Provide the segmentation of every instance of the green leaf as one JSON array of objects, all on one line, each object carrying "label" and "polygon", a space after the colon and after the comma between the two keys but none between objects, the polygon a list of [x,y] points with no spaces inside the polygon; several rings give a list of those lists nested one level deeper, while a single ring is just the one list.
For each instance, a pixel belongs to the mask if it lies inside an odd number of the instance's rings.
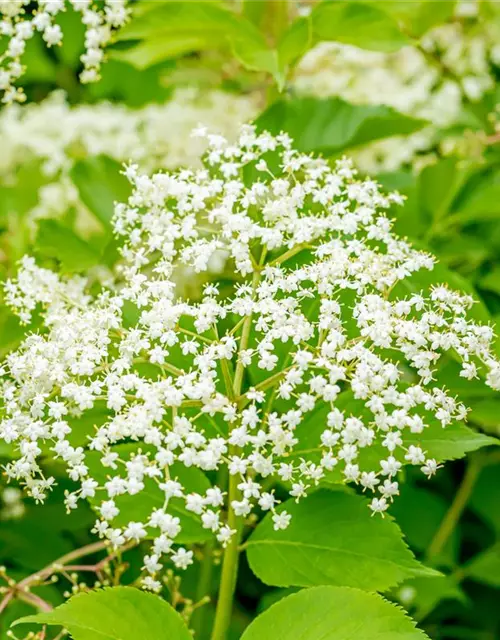
[{"label": "green leaf", "polygon": [[431,270],[421,269],[398,283],[394,288],[391,296],[393,299],[413,293],[428,292],[431,287],[438,285],[447,284],[454,289],[468,294],[474,298],[475,303],[468,312],[468,316],[477,321],[485,323],[490,323],[492,319],[490,314],[486,306],[469,280],[465,278],[455,271],[447,268],[444,264],[437,262]]},{"label": "green leaf", "polygon": [[140,15],[136,15],[128,24],[117,32],[116,37],[117,41],[148,39],[154,36],[162,36],[167,37],[180,31],[204,34],[222,35],[230,29],[238,19],[236,15],[222,6],[220,2],[206,0],[187,3],[179,2],[149,2],[139,3],[138,8],[142,5]]},{"label": "green leaf", "polygon": [[146,69],[156,64],[165,60],[196,51],[200,51],[211,47],[210,38],[201,34],[185,34],[178,32],[167,38],[163,36],[152,37],[141,41],[131,48],[110,50],[107,54],[113,59],[128,62],[136,68],[141,70]]},{"label": "green leaf", "polygon": [[279,63],[277,50],[268,48],[264,41],[249,37],[246,33],[241,33],[230,37],[233,53],[243,66],[250,70],[257,71],[264,71],[272,75],[275,80],[279,90],[283,89],[285,81],[284,73]]},{"label": "green leaf", "polygon": [[469,507],[498,533],[500,533],[500,510],[498,506],[500,503],[500,464],[487,466],[482,471],[474,487],[469,503]]},{"label": "green leaf", "polygon": [[[41,519],[36,523],[24,517],[20,519],[9,522],[7,527],[3,522],[0,531],[0,539],[1,557],[13,563],[31,570],[36,570],[54,561],[58,558],[72,550],[71,544],[62,531],[55,531],[52,524]],[[44,545],[39,545],[40,539],[44,539]],[[41,514],[38,512],[39,519]]]},{"label": "green leaf", "polygon": [[500,171],[492,172],[485,171],[483,175],[479,176],[475,182],[465,189],[465,194],[452,214],[453,222],[463,225],[471,223],[475,223],[482,220],[496,220],[500,218]]},{"label": "green leaf", "polygon": [[379,596],[354,589],[329,586],[324,586],[304,590],[283,599],[268,609],[251,623],[240,640],[319,640],[424,640],[429,637],[422,631],[415,627],[415,622],[406,616],[401,609]]},{"label": "green leaf", "polygon": [[311,15],[314,35],[317,40],[332,41],[354,45],[364,49],[388,52],[395,51],[410,43],[410,39],[402,33],[394,19],[384,11],[373,4],[365,4],[361,2],[338,2],[333,0],[321,2],[317,4]]},{"label": "green leaf", "polygon": [[39,222],[37,236],[35,242],[35,248],[41,253],[46,256],[58,259],[65,270],[70,272],[83,271],[99,263],[100,253],[93,248],[89,243],[83,240],[70,229],[64,226],[55,220],[46,219]]},{"label": "green leaf", "polygon": [[11,214],[17,218],[21,218],[38,204],[39,199],[38,192],[41,187],[48,183],[48,178],[44,173],[39,159],[34,161],[25,161],[15,172],[15,181],[12,185],[4,178],[0,187],[0,217],[3,218]]},{"label": "green leaf", "polygon": [[441,576],[414,578],[404,583],[398,590],[397,597],[407,610],[411,607],[412,614],[419,620],[423,619],[435,609],[437,605],[444,601],[457,601],[465,605],[467,604],[467,597],[458,584],[457,580],[451,576],[439,575]]},{"label": "green leaf", "polygon": [[372,518],[366,500],[357,495],[321,489],[297,504],[294,500],[287,501],[278,510],[285,510],[293,517],[287,529],[275,531],[270,514],[259,524],[248,540],[247,555],[251,569],[265,583],[280,587],[295,586],[336,585],[383,591],[408,577],[420,575],[433,575],[433,571],[420,564],[413,556],[406,545],[396,524],[389,518]]},{"label": "green leaf", "polygon": [[[155,508],[163,508],[165,501],[165,495],[153,478],[144,478],[144,489],[136,495],[124,494],[116,497],[115,502],[120,512],[113,521],[113,525],[120,526],[125,526],[131,521],[146,522]],[[181,531],[176,538],[176,542],[183,543],[189,543],[206,541],[212,537],[212,532],[202,527],[199,516],[190,511],[186,510],[184,501],[179,498],[171,498],[168,503],[168,512],[180,519]],[[170,478],[180,481],[187,493],[194,492],[203,494],[211,486],[204,473],[196,467],[187,467],[180,463],[175,463],[169,467]],[[110,470],[100,463],[101,456],[98,452],[88,451],[85,458],[85,462],[89,468],[91,476],[102,486],[107,481]],[[127,460],[141,450],[145,455],[148,451],[148,445],[140,445],[136,443],[127,443],[112,447],[113,451],[119,452],[121,460]],[[95,508],[100,506],[106,494],[97,492],[94,497],[87,500]],[[115,470],[112,475],[117,475]]]},{"label": "green leaf", "polygon": [[101,81],[87,85],[86,91],[93,102],[101,100],[111,100],[115,102],[122,102],[130,107],[137,108],[153,103],[163,104],[171,95],[171,90],[164,81],[165,70],[173,67],[173,63],[169,61],[146,70],[140,70],[125,62],[111,59],[102,66]]},{"label": "green leaf", "polygon": [[470,562],[466,564],[463,568],[466,577],[489,585],[496,588],[500,588],[500,543],[497,543],[474,557]]},{"label": "green leaf", "polygon": [[[403,434],[405,446],[412,444],[421,446],[429,458],[434,458],[439,462],[461,458],[467,453],[489,445],[498,444],[498,440],[470,428],[461,423],[455,423],[443,428],[439,422],[432,418],[431,414],[426,414],[424,418],[428,425],[421,434],[411,433],[408,429]],[[318,463],[321,457],[320,437],[325,428],[326,421],[329,408],[324,406],[312,412],[298,425],[295,431],[295,436],[299,441],[290,456],[290,461],[310,460]],[[362,471],[367,471],[379,469],[380,461],[387,456],[387,451],[379,441],[369,447],[361,448],[356,462]],[[348,416],[355,416],[364,420],[367,425],[372,418],[372,414],[364,405],[362,401],[354,399],[351,392],[347,391],[340,395],[336,402],[336,406]],[[343,482],[342,472],[339,465],[326,475],[326,482]],[[409,464],[400,456],[402,464]]]},{"label": "green leaf", "polygon": [[42,83],[44,82],[51,83],[56,81],[58,69],[57,64],[50,56],[47,51],[46,43],[42,39],[41,34],[35,33],[33,37],[26,41],[26,48],[23,57],[23,64],[26,70],[23,74],[23,83]]},{"label": "green leaf", "polygon": [[[442,497],[429,490],[405,484],[400,488],[400,494],[394,502],[390,509],[390,514],[394,516],[406,539],[413,549],[419,551],[424,551],[428,548],[449,508],[448,502]],[[447,541],[445,546],[437,558],[433,558],[434,564],[441,566],[451,567],[456,564],[459,548],[459,540],[458,531],[455,529]]]},{"label": "green leaf", "polygon": [[280,66],[284,69],[288,66],[294,63],[305,54],[307,50],[311,47],[312,41],[312,27],[310,17],[301,17],[291,24],[278,43],[278,55]]},{"label": "green leaf", "polygon": [[393,16],[406,32],[416,37],[420,37],[434,26],[442,24],[452,17],[457,0],[414,0],[410,1],[392,0],[385,0],[377,6],[389,15]]},{"label": "green leaf", "polygon": [[80,55],[84,52],[85,26],[81,20],[80,14],[69,5],[64,12],[58,13],[56,21],[61,28],[65,36],[62,41],[61,45],[55,50],[57,57],[66,65],[74,70],[80,65]]},{"label": "green leaf", "polygon": [[463,165],[455,158],[451,157],[443,159],[436,163],[425,167],[420,174],[418,183],[420,204],[428,218],[432,220],[440,220],[448,214],[452,208],[453,202],[458,195],[460,190],[471,175],[474,169]]},{"label": "green leaf", "polygon": [[101,155],[76,162],[70,172],[70,176],[78,190],[81,198],[84,203],[109,232],[112,227],[111,222],[114,212],[114,202],[126,202],[131,191],[130,183],[121,172],[122,168],[121,164],[106,156]]},{"label": "green leaf", "polygon": [[[468,418],[473,422],[479,425],[488,432],[496,436],[500,436],[500,398],[497,397],[485,398],[475,401]],[[500,444],[500,440],[496,442]]]},{"label": "green leaf", "polygon": [[129,587],[114,587],[75,595],[69,601],[49,612],[28,616],[16,621],[14,625],[32,622],[43,624],[62,626],[70,632],[74,640],[94,640],[98,638],[104,640],[158,640],[162,638],[171,638],[177,640],[192,640],[192,637],[180,615],[168,603],[157,596]]},{"label": "green leaf", "polygon": [[500,265],[495,265],[491,271],[479,280],[478,285],[480,288],[488,290],[500,295]]},{"label": "green leaf", "polygon": [[389,107],[383,106],[353,105],[339,98],[320,99],[307,97],[291,100],[285,100],[275,103],[255,121],[259,129],[269,131],[274,134],[285,131],[294,139],[296,149],[306,153],[312,152],[330,155],[376,140],[396,135],[409,134],[422,128],[427,122],[400,113]]},{"label": "green leaf", "polygon": [[462,423],[457,423],[443,428],[436,420],[426,428],[422,434],[409,434],[405,435],[405,442],[409,444],[420,444],[427,453],[428,456],[434,458],[439,461],[454,460],[464,457],[468,453],[479,449],[486,446],[498,445],[498,440],[466,426]]},{"label": "green leaf", "polygon": [[142,68],[188,51],[218,48],[229,46],[239,61],[248,69],[268,72],[274,77],[279,87],[283,87],[284,79],[283,71],[278,62],[278,52],[268,47],[263,35],[252,22],[237,14],[219,3],[194,1],[188,3],[166,2],[156,6],[152,4],[150,9],[144,11],[117,34],[119,40],[142,40],[134,49],[112,54]]}]

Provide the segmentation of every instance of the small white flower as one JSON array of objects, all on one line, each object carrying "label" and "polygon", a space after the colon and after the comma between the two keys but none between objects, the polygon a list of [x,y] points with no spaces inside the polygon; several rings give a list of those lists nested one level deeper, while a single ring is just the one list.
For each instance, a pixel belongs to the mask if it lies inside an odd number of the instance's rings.
[{"label": "small white flower", "polygon": [[281,511],[283,512],[273,514],[272,518],[273,524],[273,528],[276,530],[280,530],[285,529],[289,526],[291,519],[291,515],[285,511]]}]

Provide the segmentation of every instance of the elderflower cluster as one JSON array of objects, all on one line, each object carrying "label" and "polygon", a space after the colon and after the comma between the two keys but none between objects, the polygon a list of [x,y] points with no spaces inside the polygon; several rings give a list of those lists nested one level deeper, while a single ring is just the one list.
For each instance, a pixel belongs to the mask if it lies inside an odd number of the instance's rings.
[{"label": "elderflower cluster", "polygon": [[[500,365],[491,351],[492,329],[467,318],[472,299],[441,286],[404,295],[399,288],[405,280],[433,267],[433,259],[394,235],[384,211],[401,196],[382,194],[374,180],[359,180],[349,160],[338,160],[333,168],[326,161],[296,152],[287,134],[274,137],[247,124],[234,144],[201,128],[195,132],[209,144],[203,168],[145,175],[133,163],[124,170],[134,189],[127,203],[116,204],[114,230],[122,245],[122,263],[114,286],[90,293],[84,277],[63,278],[24,257],[18,277],[5,285],[6,300],[25,323],[40,312],[44,329],[28,335],[22,344],[5,358],[2,373],[0,438],[16,447],[19,456],[6,465],[7,476],[21,482],[40,501],[55,482],[44,466],[44,456],[59,459],[78,488],[65,498],[70,510],[82,499],[90,500],[99,514],[94,531],[117,546],[152,538],[152,550],[144,559],[144,587],[159,589],[158,575],[168,557],[181,569],[192,563],[193,553],[184,546],[183,522],[209,531],[224,546],[234,533],[227,520],[228,507],[241,519],[258,509],[270,513],[275,529],[287,528],[291,515],[281,509],[269,478],[283,485],[297,501],[328,478],[355,483],[372,494],[371,510],[383,513],[398,492],[398,473],[404,464],[418,465],[428,477],[439,467],[418,440],[433,423],[445,427],[466,417],[466,407],[435,382],[433,375],[443,355],[451,350],[461,361],[461,375],[468,379],[484,375],[487,385],[500,390]],[[179,295],[174,274],[187,266],[205,277],[204,291],[196,298]],[[225,266],[219,279],[211,277],[210,264],[215,258]],[[87,416],[94,428],[82,439],[80,418]],[[223,480],[224,472],[229,475],[229,493]]]},{"label": "elderflower cluster", "polygon": [[396,170],[403,165],[412,164],[418,156],[424,155],[438,142],[447,153],[453,150],[454,139],[451,134],[442,140],[436,135],[439,130],[452,126],[459,118],[466,101],[476,102],[495,86],[495,69],[500,68],[500,21],[481,19],[474,14],[465,18],[461,15],[451,22],[433,29],[422,37],[421,46],[408,46],[391,53],[375,52],[337,43],[322,43],[307,53],[298,67],[294,84],[298,92],[321,97],[338,96],[354,104],[386,105],[408,115],[428,120],[430,125],[409,136],[397,136],[367,145],[353,154],[357,165],[369,173]]},{"label": "elderflower cluster", "polygon": [[0,5],[0,41],[7,40],[5,49],[0,56],[0,91],[4,92],[2,99],[3,103],[21,102],[26,99],[25,93],[14,85],[23,74],[24,70],[22,59],[28,41],[39,34],[47,47],[60,45],[63,39],[63,32],[56,18],[70,6],[73,10],[81,14],[81,20],[85,28],[85,50],[80,59],[84,67],[80,75],[82,83],[97,82],[104,54],[103,49],[110,41],[114,30],[124,25],[128,18],[127,0],[104,0],[102,8],[90,0],[21,0],[1,0]]},{"label": "elderflower cluster", "polygon": [[119,162],[133,160],[146,170],[198,165],[205,148],[205,141],[190,137],[190,132],[202,121],[212,129],[230,138],[235,136],[241,123],[253,119],[257,112],[257,101],[255,97],[237,95],[222,91],[199,92],[187,89],[178,89],[166,104],[151,104],[137,110],[105,102],[92,105],[69,106],[63,92],[55,92],[39,104],[13,105],[0,114],[0,137],[2,141],[2,151],[0,155],[0,182],[6,185],[16,184],[16,175],[21,167],[39,163],[44,180],[39,190],[36,206],[28,212],[12,211],[13,215],[27,214],[29,220],[62,216],[72,209],[77,215],[77,223],[83,233],[88,233],[90,217],[71,176],[71,169],[79,159],[105,155]]}]

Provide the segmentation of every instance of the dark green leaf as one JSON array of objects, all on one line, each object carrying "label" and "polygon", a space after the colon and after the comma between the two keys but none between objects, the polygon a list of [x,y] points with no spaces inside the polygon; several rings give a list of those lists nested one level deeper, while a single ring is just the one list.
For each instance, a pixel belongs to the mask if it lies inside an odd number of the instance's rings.
[{"label": "dark green leaf", "polygon": [[452,576],[439,575],[439,576],[414,578],[404,583],[398,591],[399,600],[418,620],[422,620],[434,610],[441,602],[448,601],[457,601],[466,605],[467,603],[467,598],[465,594],[459,586],[457,580]]},{"label": "dark green leaf", "polygon": [[461,165],[456,158],[451,157],[444,159],[437,163],[424,168],[419,177],[419,195],[420,205],[429,219],[435,221],[440,220],[448,214],[452,209],[453,202],[460,190],[471,175],[473,169],[469,167]]},{"label": "dark green leaf", "polygon": [[113,216],[115,202],[126,202],[131,191],[130,182],[121,174],[122,166],[114,160],[103,155],[78,161],[71,170],[70,175],[78,190],[82,201],[103,225],[106,230],[111,230],[111,220]]},{"label": "dark green leaf", "polygon": [[467,577],[477,581],[486,583],[496,588],[500,588],[500,543],[498,543],[475,556],[472,560],[463,567],[463,571]]},{"label": "dark green leaf", "polygon": [[[427,489],[419,488],[406,484],[401,487],[400,494],[391,507],[390,512],[395,518],[409,544],[416,550],[422,552],[428,548],[449,508],[448,502],[439,495]],[[453,567],[456,563],[459,546],[459,538],[458,531],[454,530],[450,536],[444,548],[437,558],[432,559],[439,566]]]},{"label": "dark green leaf", "polygon": [[69,228],[64,226],[55,220],[48,219],[39,221],[37,236],[35,242],[35,248],[43,255],[57,259],[65,270],[72,272],[83,271],[99,263],[100,257],[100,253],[90,244],[79,237]]},{"label": "dark green leaf", "polygon": [[482,471],[475,485],[470,499],[469,504],[473,511],[478,515],[495,530],[500,534],[500,510],[498,507],[500,503],[500,464],[486,466]]},{"label": "dark green leaf", "polygon": [[260,130],[267,130],[275,134],[285,130],[294,140],[296,148],[307,153],[312,152],[330,155],[376,140],[396,135],[409,134],[422,128],[426,123],[422,120],[413,118],[400,113],[389,107],[379,106],[353,105],[339,98],[319,99],[306,97],[287,101],[283,100],[274,104],[258,118],[256,123]]}]

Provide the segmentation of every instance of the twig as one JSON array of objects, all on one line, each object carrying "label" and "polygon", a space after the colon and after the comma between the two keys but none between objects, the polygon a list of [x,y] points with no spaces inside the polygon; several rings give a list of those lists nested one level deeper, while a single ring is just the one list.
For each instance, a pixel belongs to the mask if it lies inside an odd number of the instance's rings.
[{"label": "twig", "polygon": [[119,549],[114,551],[93,565],[87,565],[69,564],[75,560],[108,549],[110,544],[108,541],[99,541],[85,546],[70,552],[64,555],[40,570],[28,576],[17,583],[11,585],[10,589],[6,593],[0,603],[0,613],[4,610],[12,599],[17,598],[43,611],[48,611],[52,609],[51,605],[36,594],[31,593],[30,589],[34,586],[41,583],[54,574],[70,570],[77,571],[86,571],[93,572],[99,575],[103,568],[124,551],[133,547],[136,543],[130,543]]},{"label": "twig", "polygon": [[0,614],[5,609],[14,595],[13,591],[8,591],[0,603]]},{"label": "twig", "polygon": [[50,611],[53,609],[52,605],[45,600],[39,596],[30,592],[25,592],[21,591],[16,593],[18,599],[33,606],[41,611],[46,612]]}]

